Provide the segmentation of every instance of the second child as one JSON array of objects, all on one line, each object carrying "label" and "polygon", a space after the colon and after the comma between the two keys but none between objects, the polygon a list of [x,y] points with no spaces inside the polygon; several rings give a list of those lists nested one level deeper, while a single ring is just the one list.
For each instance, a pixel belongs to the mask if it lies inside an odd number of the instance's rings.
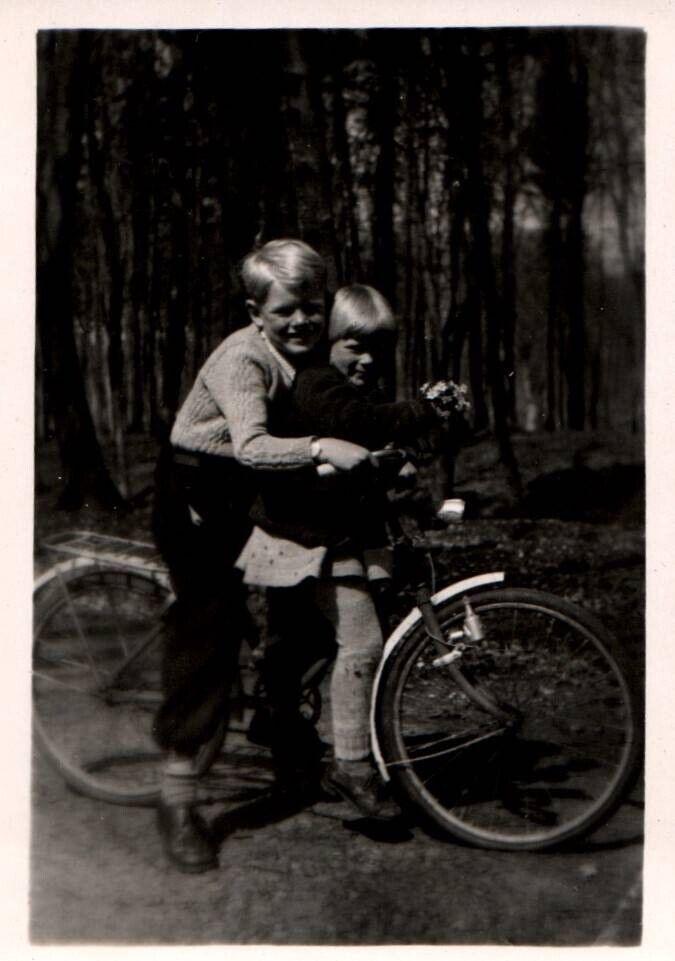
[{"label": "second child", "polygon": [[[384,642],[371,590],[371,582],[390,577],[391,561],[386,539],[384,499],[377,489],[375,468],[370,467],[338,477],[323,479],[312,469],[286,477],[279,474],[265,478],[252,513],[256,525],[237,563],[246,583],[267,587],[270,612],[281,644],[270,656],[282,670],[267,671],[277,690],[277,706],[284,701],[280,677],[285,685],[285,711],[290,711],[298,691],[289,678],[288,666],[300,647],[296,639],[309,604],[333,627],[338,650],[330,681],[334,761],[323,779],[325,789],[349,801],[362,815],[390,818],[397,810],[381,792],[371,755],[369,727],[370,693]],[[374,450],[391,443],[409,445],[438,425],[434,411],[423,402],[384,403],[376,390],[378,378],[394,344],[396,325],[390,306],[378,291],[365,285],[354,285],[337,291],[329,322],[330,365],[311,367],[298,374],[285,406],[275,408],[274,434],[341,438]],[[314,441],[314,454],[320,459],[320,441]]]}]

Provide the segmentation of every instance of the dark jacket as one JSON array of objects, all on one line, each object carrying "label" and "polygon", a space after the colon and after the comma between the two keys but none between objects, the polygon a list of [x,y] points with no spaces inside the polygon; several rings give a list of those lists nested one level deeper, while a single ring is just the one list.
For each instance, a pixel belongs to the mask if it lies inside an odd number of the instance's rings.
[{"label": "dark jacket", "polygon": [[[358,548],[379,546],[386,543],[385,523],[387,511],[386,487],[388,478],[381,471],[366,468],[347,474],[321,479],[314,468],[288,472],[260,473],[260,493],[251,513],[254,522],[270,533],[296,541],[309,547],[349,545]],[[396,445],[409,445],[436,424],[435,416],[420,402],[385,403],[378,392],[367,394],[354,387],[335,368],[325,366],[311,368],[299,373],[286,403],[270,411],[269,431],[278,436],[303,436],[332,437],[357,443],[372,450],[381,449],[391,441]]]}]

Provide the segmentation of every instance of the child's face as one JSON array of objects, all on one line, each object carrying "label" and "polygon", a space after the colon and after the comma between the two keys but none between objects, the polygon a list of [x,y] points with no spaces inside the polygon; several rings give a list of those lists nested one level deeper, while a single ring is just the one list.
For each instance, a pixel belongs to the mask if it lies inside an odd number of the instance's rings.
[{"label": "child's face", "polygon": [[360,388],[371,387],[376,381],[379,371],[379,356],[374,344],[367,339],[354,336],[337,340],[331,345],[330,356],[330,363],[348,379],[353,386]]},{"label": "child's face", "polygon": [[260,304],[252,300],[246,301],[249,313],[254,323],[263,330],[269,341],[280,353],[291,358],[298,357],[308,353],[318,344],[323,332],[325,321],[325,294],[322,286],[299,289],[290,288],[274,280],[269,289],[264,302]]}]

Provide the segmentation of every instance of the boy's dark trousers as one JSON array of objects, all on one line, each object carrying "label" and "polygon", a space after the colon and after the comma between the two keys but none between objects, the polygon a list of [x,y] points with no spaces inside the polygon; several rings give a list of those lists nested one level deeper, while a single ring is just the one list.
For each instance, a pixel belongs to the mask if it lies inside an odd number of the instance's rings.
[{"label": "boy's dark trousers", "polygon": [[156,474],[156,493],[153,514],[153,531],[156,543],[168,566],[176,598],[166,616],[166,637],[162,675],[164,700],[155,718],[154,733],[161,748],[192,756],[214,734],[221,720],[225,719],[242,637],[252,627],[246,604],[246,591],[234,564],[250,532],[249,512],[254,485],[251,472],[231,458],[195,454],[166,447],[160,456]]}]

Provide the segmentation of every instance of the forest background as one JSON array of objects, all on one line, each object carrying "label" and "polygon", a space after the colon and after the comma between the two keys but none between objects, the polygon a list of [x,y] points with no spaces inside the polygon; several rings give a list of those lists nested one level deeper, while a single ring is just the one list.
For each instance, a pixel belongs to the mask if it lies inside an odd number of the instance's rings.
[{"label": "forest background", "polygon": [[55,438],[61,462],[60,506],[78,508],[88,499],[116,507],[134,495],[129,466],[139,440],[161,441],[200,364],[222,338],[245,322],[237,265],[253,244],[281,235],[301,236],[320,250],[328,262],[331,286],[357,281],[371,282],[389,297],[401,322],[394,379],[399,397],[410,397],[426,379],[449,376],[469,383],[476,430],[495,434],[511,490],[517,498],[523,488],[512,438],[520,432],[605,431],[642,436],[644,412],[644,33],[638,29],[497,29],[106,31],[47,31],[38,33],[37,283],[36,434],[38,445]]}]

